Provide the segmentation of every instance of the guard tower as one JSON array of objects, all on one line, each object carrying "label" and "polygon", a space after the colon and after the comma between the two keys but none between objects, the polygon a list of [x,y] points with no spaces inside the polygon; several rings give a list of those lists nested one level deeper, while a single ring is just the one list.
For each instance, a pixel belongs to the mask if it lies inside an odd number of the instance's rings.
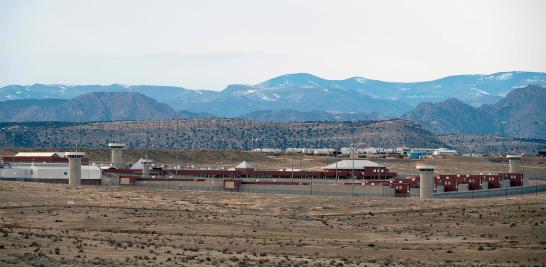
[{"label": "guard tower", "polygon": [[81,161],[83,157],[86,154],[83,152],[66,152],[65,155],[69,160],[68,171],[69,181],[69,185],[81,185]]},{"label": "guard tower", "polygon": [[142,175],[143,177],[147,177],[151,175],[150,174],[149,172],[153,161],[150,159],[143,159],[141,160],[142,168]]},{"label": "guard tower", "polygon": [[522,158],[520,155],[507,155],[506,157],[508,158],[509,162],[509,173],[521,173],[520,166],[520,162]]},{"label": "guard tower", "polygon": [[431,165],[427,165],[419,164],[415,167],[419,170],[420,174],[420,198],[423,199],[429,199],[433,198],[434,186],[434,173],[435,167]]},{"label": "guard tower", "polygon": [[123,165],[123,150],[126,146],[126,144],[122,143],[109,143],[108,146],[111,150],[111,165],[114,167],[122,167]]}]

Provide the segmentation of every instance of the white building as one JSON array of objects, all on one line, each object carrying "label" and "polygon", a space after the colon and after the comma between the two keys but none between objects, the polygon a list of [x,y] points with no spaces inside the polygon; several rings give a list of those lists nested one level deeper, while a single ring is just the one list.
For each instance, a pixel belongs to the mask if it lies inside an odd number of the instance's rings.
[{"label": "white building", "polygon": [[350,155],[352,150],[352,148],[344,147],[343,146],[340,150],[341,154],[344,155]]},{"label": "white building", "polygon": [[286,148],[285,152],[288,153],[302,153],[302,150],[304,149],[300,148]]},{"label": "white building", "polygon": [[[366,167],[378,167],[381,165],[380,164],[367,160],[343,160],[337,162],[337,170],[352,170],[353,168],[356,170],[361,170],[365,168]],[[322,169],[329,170],[335,170],[336,168],[336,163],[332,163],[332,164],[322,167]]]},{"label": "white building", "polygon": [[271,153],[278,153],[282,152],[282,149],[270,148],[257,148],[253,149],[254,152],[258,152]]},{"label": "white building", "polygon": [[65,156],[64,152],[19,152],[14,156],[17,157],[54,157],[58,158],[65,157]]},{"label": "white building", "polygon": [[[68,163],[15,163],[10,165],[6,165],[4,169],[0,169],[0,179],[29,179],[33,181],[44,182],[57,182],[61,183],[65,181],[68,182]],[[99,166],[91,165],[81,165],[81,178],[84,183],[99,184],[101,183],[101,170]]]},{"label": "white building", "polygon": [[324,148],[322,149],[314,149],[313,154],[316,155],[333,155],[335,151],[335,149]]},{"label": "white building", "polygon": [[435,156],[452,155],[458,155],[458,154],[457,150],[455,150],[444,148],[439,148],[435,150],[431,153]]}]

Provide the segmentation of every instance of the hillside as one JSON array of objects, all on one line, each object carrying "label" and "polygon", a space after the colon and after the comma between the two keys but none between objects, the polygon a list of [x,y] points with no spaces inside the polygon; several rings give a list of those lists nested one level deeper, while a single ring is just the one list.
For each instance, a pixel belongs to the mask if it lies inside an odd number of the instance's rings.
[{"label": "hillside", "polygon": [[178,112],[166,104],[157,101],[142,94],[135,93],[97,92],[82,95],[69,100],[56,99],[26,100],[13,100],[0,102],[0,121],[9,122],[36,121],[97,121],[130,120],[167,119],[182,118],[192,118],[207,117],[207,114],[198,114],[185,111]]},{"label": "hillside", "polygon": [[161,151],[179,149],[196,151],[201,150],[222,150],[226,151],[249,150],[254,147],[273,147],[277,148],[296,147],[326,147],[351,146],[353,130],[356,147],[367,147],[371,146],[392,147],[406,146],[411,147],[452,147],[463,153],[493,153],[500,152],[536,154],[540,150],[546,149],[546,140],[523,139],[486,135],[453,134],[436,136],[410,121],[394,120],[371,122],[325,122],[285,123],[257,122],[223,119],[191,119],[193,120],[95,122],[91,123],[55,122],[0,123],[0,147],[49,148],[55,150],[62,148],[80,146],[80,131],[83,148],[105,148],[108,142],[124,142],[141,154],[143,149],[153,150],[162,149]]},{"label": "hillside", "polygon": [[522,138],[531,138],[546,139],[546,98],[546,89],[538,86],[527,86],[527,87],[515,89],[504,98],[495,104],[489,105],[485,105],[475,108],[455,99],[450,99],[436,104],[430,103],[423,103],[413,110],[405,114],[402,118],[414,121],[422,125],[427,129],[440,134],[455,133],[478,134],[492,134]]},{"label": "hillside", "polygon": [[501,99],[513,89],[530,85],[546,86],[546,73],[528,72],[504,72],[487,75],[462,75],[450,76],[431,81],[415,82],[388,82],[357,77],[340,80],[329,80],[305,73],[287,74],[253,85],[229,85],[223,91],[193,90],[180,87],[146,85],[130,86],[117,84],[109,85],[50,85],[36,84],[27,86],[11,85],[0,88],[0,100],[33,99],[44,99],[48,98],[67,99],[93,92],[127,92],[140,93],[176,108],[198,113],[207,112],[219,117],[238,117],[253,111],[264,110],[328,111],[340,113],[356,112],[369,114],[373,113],[385,116],[399,116],[407,112],[422,102],[439,102],[455,97],[465,103],[475,107],[485,104],[492,104]]},{"label": "hillside", "polygon": [[184,120],[99,122],[79,124],[59,123],[0,123],[0,146],[7,147],[13,146],[28,147],[75,147],[82,140],[81,146],[91,148],[98,148],[105,147],[108,142],[125,142],[132,148],[169,149],[189,149],[196,150],[200,149],[217,150],[248,150],[254,147],[272,147],[276,148],[297,147],[312,147],[316,148],[325,147],[348,146],[353,142],[360,147],[374,146],[389,147],[407,146],[418,147],[446,147],[436,137],[413,122],[401,120],[394,120],[374,122],[342,122],[338,123],[324,122],[292,123],[275,123],[222,119],[209,119],[205,120]]},{"label": "hillside", "polygon": [[354,121],[377,120],[383,120],[388,119],[387,117],[375,114],[359,113],[358,112],[352,113],[334,113],[323,111],[308,111],[286,110],[261,110],[257,111],[251,112],[239,117],[241,119],[260,121],[281,122],[295,122],[318,121]]},{"label": "hillside", "polygon": [[478,109],[464,103],[454,98],[451,98],[447,100],[439,103],[432,103],[428,102],[419,104],[415,109],[405,114],[402,118],[417,122],[433,132],[442,134],[447,133],[467,133],[482,134],[493,133],[494,125],[494,121],[491,117],[489,112],[482,112]]},{"label": "hillside", "polygon": [[461,153],[496,153],[500,152],[505,153],[520,153],[524,152],[533,155],[535,155],[538,151],[546,149],[546,140],[534,139],[529,139],[506,137],[491,135],[463,134],[448,134],[444,135],[439,135],[438,139],[452,147],[457,147]]},{"label": "hillside", "polygon": [[497,133],[503,135],[526,138],[535,138],[546,139],[546,88],[535,86],[530,86],[514,90],[503,99],[491,107],[487,106],[480,107],[480,111],[491,115],[498,123]]}]

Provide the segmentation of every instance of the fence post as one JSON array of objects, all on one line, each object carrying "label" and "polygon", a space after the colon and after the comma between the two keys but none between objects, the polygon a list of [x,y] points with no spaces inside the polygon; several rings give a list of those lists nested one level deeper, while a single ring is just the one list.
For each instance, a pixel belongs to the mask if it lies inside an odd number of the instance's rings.
[{"label": "fence post", "polygon": [[505,199],[507,199],[508,193],[508,186],[505,186]]}]

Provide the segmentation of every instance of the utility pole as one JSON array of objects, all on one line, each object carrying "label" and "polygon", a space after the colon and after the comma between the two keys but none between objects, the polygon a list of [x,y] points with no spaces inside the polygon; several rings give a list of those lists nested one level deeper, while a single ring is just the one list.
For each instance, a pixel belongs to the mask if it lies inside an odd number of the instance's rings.
[{"label": "utility pole", "polygon": [[338,176],[338,159],[339,157],[336,152],[335,158],[336,157],[335,172],[336,172],[335,174],[336,184],[337,184],[339,179]]},{"label": "utility pole", "polygon": [[175,163],[176,161],[175,168],[175,177],[178,177],[178,170],[181,164],[180,164],[178,156],[178,147],[179,129],[179,121],[178,112],[176,115],[176,128],[175,147]]},{"label": "utility pole", "polygon": [[354,173],[355,165],[355,151],[354,134],[354,130],[355,132],[354,125],[354,121],[353,119],[351,126],[352,124],[352,156],[352,169],[351,173],[352,179],[352,194],[354,197],[354,189],[355,185],[354,183],[355,177]]},{"label": "utility pole", "polygon": [[[258,165],[259,156],[257,150],[256,152],[256,156],[255,154],[256,158],[256,168],[257,172],[259,170]],[[258,137],[256,137],[256,146],[257,148],[258,141]]]},{"label": "utility pole", "polygon": [[[336,185],[339,181],[338,170],[338,165],[339,155],[337,152],[337,151],[339,147],[339,132],[336,135],[336,141],[337,141],[335,153],[336,159],[335,168],[336,166],[336,173],[335,177],[336,181]],[[339,131],[339,116],[335,116],[336,120],[336,125]]]},{"label": "utility pole", "polygon": [[503,172],[501,176],[501,187],[505,187],[505,197],[507,200],[507,186],[505,186],[505,177],[506,179],[505,170],[505,162],[504,157],[501,156],[501,160],[502,164]]},{"label": "utility pole", "polygon": [[313,176],[311,176],[310,191],[311,196],[313,193]]},{"label": "utility pole", "polygon": [[304,151],[300,150],[299,157],[299,168],[301,171],[302,167],[302,156],[303,152]]},{"label": "utility pole", "polygon": [[381,171],[381,164],[379,161],[378,166],[378,180],[381,180],[381,173],[380,175]]},{"label": "utility pole", "polygon": [[291,166],[292,164],[291,169],[291,180],[293,183],[294,173],[294,160],[292,156],[291,159]]}]

